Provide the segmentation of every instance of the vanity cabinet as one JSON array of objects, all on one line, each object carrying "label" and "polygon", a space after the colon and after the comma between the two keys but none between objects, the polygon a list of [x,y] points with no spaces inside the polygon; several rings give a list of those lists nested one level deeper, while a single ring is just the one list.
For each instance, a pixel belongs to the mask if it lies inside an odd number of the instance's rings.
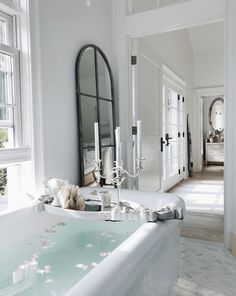
[{"label": "vanity cabinet", "polygon": [[211,162],[218,163],[224,163],[224,143],[222,142],[212,143],[206,142],[206,165]]}]

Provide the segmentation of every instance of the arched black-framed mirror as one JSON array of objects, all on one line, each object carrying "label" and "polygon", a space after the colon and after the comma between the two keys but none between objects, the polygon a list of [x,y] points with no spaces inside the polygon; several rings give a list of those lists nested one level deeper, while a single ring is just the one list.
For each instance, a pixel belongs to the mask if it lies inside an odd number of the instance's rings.
[{"label": "arched black-framed mirror", "polygon": [[[102,50],[97,45],[89,44],[81,48],[77,57],[75,70],[78,119],[79,145],[79,186],[88,186],[94,183],[95,179],[94,169],[95,165],[94,122],[98,122],[99,132],[99,138],[100,158],[102,161],[102,174],[106,176],[113,166],[115,146],[114,136],[115,120],[114,89],[114,85],[112,71],[108,60]],[[107,177],[106,179],[101,179],[100,184],[102,187],[104,184],[111,185],[111,177]]]}]

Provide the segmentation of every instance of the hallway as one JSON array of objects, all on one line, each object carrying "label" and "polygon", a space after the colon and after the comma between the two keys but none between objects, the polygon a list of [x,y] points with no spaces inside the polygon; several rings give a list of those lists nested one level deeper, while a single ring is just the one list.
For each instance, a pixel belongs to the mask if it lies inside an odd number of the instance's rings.
[{"label": "hallway", "polygon": [[202,173],[197,173],[191,178],[180,183],[169,191],[178,195],[183,198],[186,204],[186,214],[182,230],[182,236],[184,237],[217,242],[223,242],[224,228],[224,181],[223,176],[224,170],[224,166],[209,166],[204,169]]}]

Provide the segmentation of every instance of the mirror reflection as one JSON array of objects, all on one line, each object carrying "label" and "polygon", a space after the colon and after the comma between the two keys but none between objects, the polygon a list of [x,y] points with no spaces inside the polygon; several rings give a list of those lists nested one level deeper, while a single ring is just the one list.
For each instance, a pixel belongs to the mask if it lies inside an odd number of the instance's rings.
[{"label": "mirror reflection", "polygon": [[224,102],[223,98],[219,98],[221,97],[214,99],[211,104],[209,110],[209,123],[211,127],[214,131],[222,132],[224,128]]},{"label": "mirror reflection", "polygon": [[93,48],[87,48],[83,53],[83,57],[80,62],[79,72],[80,82],[80,92],[86,94],[92,95],[96,96],[96,89],[95,70],[95,53]]},{"label": "mirror reflection", "polygon": [[109,72],[105,62],[103,58],[99,52],[97,55],[98,73],[99,91],[99,96],[102,98],[106,98],[110,100],[111,100],[111,84]]}]

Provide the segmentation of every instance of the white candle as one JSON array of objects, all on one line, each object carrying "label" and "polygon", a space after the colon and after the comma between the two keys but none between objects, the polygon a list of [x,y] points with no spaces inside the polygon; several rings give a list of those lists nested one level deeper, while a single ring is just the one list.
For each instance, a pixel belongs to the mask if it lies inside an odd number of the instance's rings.
[{"label": "white candle", "polygon": [[95,143],[95,160],[98,164],[99,160],[99,153],[100,155],[99,150],[99,134],[98,123],[96,122],[94,123],[94,127]]},{"label": "white candle", "polygon": [[123,151],[122,143],[120,143],[120,161],[122,166],[123,157],[123,153],[122,149]]},{"label": "white candle", "polygon": [[115,133],[116,149],[116,164],[118,168],[120,165],[120,127],[118,127],[115,129]]},{"label": "white candle", "polygon": [[137,158],[138,160],[142,159],[142,125],[140,120],[138,120],[137,123]]}]

